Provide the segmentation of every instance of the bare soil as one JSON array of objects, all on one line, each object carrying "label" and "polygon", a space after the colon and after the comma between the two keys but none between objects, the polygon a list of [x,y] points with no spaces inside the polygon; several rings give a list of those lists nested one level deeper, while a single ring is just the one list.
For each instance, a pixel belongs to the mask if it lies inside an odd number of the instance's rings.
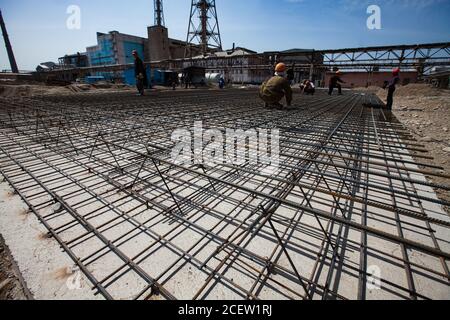
[{"label": "bare soil", "polygon": [[[395,94],[393,111],[398,120],[407,126],[417,140],[424,145],[434,159],[433,164],[444,168],[444,170],[438,172],[450,176],[450,90],[437,89],[425,84],[411,84],[398,88]],[[450,185],[449,179],[429,176],[428,179],[438,184]],[[450,192],[438,189],[436,191],[441,199],[450,201]],[[387,94],[385,90],[379,89],[376,94],[385,102]],[[450,208],[446,207],[446,211],[450,214]]]},{"label": "bare soil", "polygon": [[29,293],[22,283],[16,267],[8,248],[5,244],[3,237],[0,234],[0,300],[27,300],[31,298]]},{"label": "bare soil", "polygon": [[73,84],[66,86],[49,86],[38,84],[4,84],[0,85],[0,96],[5,97],[30,97],[52,95],[63,95],[80,93],[85,92],[99,92],[107,90],[108,91],[114,91],[133,90],[133,88],[125,85],[105,83],[100,83],[95,85],[83,84]]}]

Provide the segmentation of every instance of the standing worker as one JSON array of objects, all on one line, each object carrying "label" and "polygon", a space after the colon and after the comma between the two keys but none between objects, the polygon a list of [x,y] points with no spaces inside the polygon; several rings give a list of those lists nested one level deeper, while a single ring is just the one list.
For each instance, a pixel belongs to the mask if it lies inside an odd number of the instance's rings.
[{"label": "standing worker", "polygon": [[393,71],[393,77],[389,83],[388,85],[388,89],[387,104],[386,103],[387,110],[392,111],[393,103],[393,97],[396,90],[396,85],[400,82],[399,73],[400,75],[400,70],[399,68],[395,68]]},{"label": "standing worker", "polygon": [[221,90],[224,89],[225,85],[225,80],[223,76],[224,75],[221,75],[219,81],[219,87]]},{"label": "standing worker", "polygon": [[136,50],[133,50],[132,54],[135,60],[134,67],[135,69],[136,85],[140,96],[144,96],[145,93],[144,89],[148,84],[148,82],[145,68],[144,64],[142,60],[139,56]]},{"label": "standing worker", "polygon": [[293,68],[289,69],[288,69],[286,73],[287,73],[287,78],[291,86],[294,82],[295,78],[295,72]]},{"label": "standing worker", "polygon": [[338,70],[335,75],[331,77],[329,85],[329,90],[328,94],[331,96],[333,92],[334,88],[338,88],[338,94],[341,95],[342,95],[342,85],[341,87],[340,83],[346,83],[340,78],[342,74],[341,71]]},{"label": "standing worker", "polygon": [[270,108],[274,107],[279,109],[283,109],[284,107],[280,102],[285,96],[286,98],[287,106],[290,106],[292,101],[292,89],[288,80],[285,78],[286,66],[284,63],[277,63],[275,70],[275,75],[267,81],[263,83],[260,89],[260,97],[265,103],[265,108]]}]

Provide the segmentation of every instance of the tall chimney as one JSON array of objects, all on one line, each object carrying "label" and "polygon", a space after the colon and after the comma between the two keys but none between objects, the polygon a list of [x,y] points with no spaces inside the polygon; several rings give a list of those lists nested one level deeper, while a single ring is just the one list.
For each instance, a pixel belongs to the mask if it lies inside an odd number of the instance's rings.
[{"label": "tall chimney", "polygon": [[12,72],[15,73],[19,73],[19,72],[12,48],[4,21],[1,10],[0,11],[0,24],[2,31],[5,43],[6,48],[10,63]]},{"label": "tall chimney", "polygon": [[155,19],[154,24],[157,26],[163,26],[165,25],[163,8],[163,4],[162,0],[154,0],[154,6],[155,14],[154,12]]}]

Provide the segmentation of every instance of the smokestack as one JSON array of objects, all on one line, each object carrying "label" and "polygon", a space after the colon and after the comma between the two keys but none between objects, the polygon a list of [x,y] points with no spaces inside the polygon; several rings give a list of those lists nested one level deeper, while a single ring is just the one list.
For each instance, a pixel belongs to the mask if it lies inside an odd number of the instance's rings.
[{"label": "smokestack", "polygon": [[157,26],[163,26],[165,25],[163,9],[163,4],[162,0],[154,0],[154,5],[155,15],[154,13],[155,19],[154,24]]},{"label": "smokestack", "polygon": [[9,58],[11,69],[13,73],[19,73],[19,72],[12,48],[9,38],[6,28],[3,18],[1,10],[0,11],[0,24],[2,31],[8,56]]}]

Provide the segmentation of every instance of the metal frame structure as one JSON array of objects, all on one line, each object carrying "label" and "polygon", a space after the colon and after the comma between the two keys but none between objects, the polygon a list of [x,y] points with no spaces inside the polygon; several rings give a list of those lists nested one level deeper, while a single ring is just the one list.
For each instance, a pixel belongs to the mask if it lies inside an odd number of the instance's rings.
[{"label": "metal frame structure", "polygon": [[450,43],[440,43],[412,45],[373,47],[351,49],[329,50],[320,53],[324,58],[324,65],[335,67],[375,67],[382,68],[401,67],[423,69],[425,66],[429,68],[439,65],[450,65]]},{"label": "metal frame structure", "polygon": [[163,7],[163,1],[161,0],[154,0],[154,25],[159,26],[165,26],[164,12]]},{"label": "metal frame structure", "polygon": [[186,43],[188,44],[185,51],[185,58],[191,57],[191,53],[190,46],[195,45],[201,45],[203,54],[207,54],[211,49],[222,50],[222,44],[215,0],[192,0]]},{"label": "metal frame structure", "polygon": [[315,68],[325,68],[329,70],[334,68],[339,69],[363,69],[369,71],[373,71],[398,67],[409,69],[416,69],[422,75],[430,72],[433,67],[438,66],[450,66],[450,42],[437,43],[408,45],[383,46],[324,50],[315,50],[308,52],[302,51],[298,53],[294,52],[274,52],[265,54],[277,55],[278,59],[288,59],[301,53],[309,62],[303,65],[297,66],[300,68],[307,68],[312,66]]},{"label": "metal frame structure", "polygon": [[[121,93],[0,100],[0,172],[48,231],[48,236],[57,241],[92,284],[93,289],[107,299],[368,299],[376,298],[419,299],[440,298],[449,291],[449,217],[440,210],[450,204],[435,197],[432,188],[450,190],[449,186],[428,182],[423,175],[440,175],[439,168],[427,163],[426,150],[413,139],[404,127],[376,106],[380,101],[369,95],[297,97],[291,111],[264,110],[253,91],[231,91],[222,92],[177,92],[152,96],[142,99]],[[280,164],[275,172],[265,172],[261,164],[180,165],[171,160],[172,134],[177,128],[190,128],[196,120],[203,120],[203,129],[281,129]],[[373,264],[383,271],[380,290],[370,290]]]}]

